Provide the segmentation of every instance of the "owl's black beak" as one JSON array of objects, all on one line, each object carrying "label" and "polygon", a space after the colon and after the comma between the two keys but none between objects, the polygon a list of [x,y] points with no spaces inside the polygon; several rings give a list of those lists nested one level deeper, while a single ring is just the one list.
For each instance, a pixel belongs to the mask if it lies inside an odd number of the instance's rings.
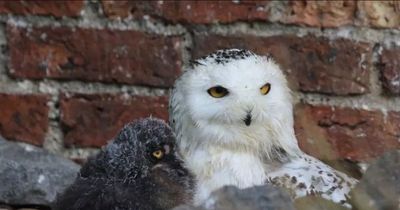
[{"label": "owl's black beak", "polygon": [[246,118],[243,120],[246,126],[250,126],[250,125],[252,121],[252,117],[251,113],[247,113]]}]

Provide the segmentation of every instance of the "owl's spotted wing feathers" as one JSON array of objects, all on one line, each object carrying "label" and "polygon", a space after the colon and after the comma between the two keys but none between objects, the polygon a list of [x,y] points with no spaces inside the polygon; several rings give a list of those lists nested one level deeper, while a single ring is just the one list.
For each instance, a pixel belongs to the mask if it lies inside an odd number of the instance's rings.
[{"label": "owl's spotted wing feathers", "polygon": [[318,160],[305,154],[297,159],[291,159],[287,162],[283,163],[279,166],[274,168],[269,172],[267,174],[267,182],[287,189],[294,199],[295,198],[311,195],[315,195],[349,206],[347,202],[351,188],[358,182],[354,179],[341,172],[337,171]]}]

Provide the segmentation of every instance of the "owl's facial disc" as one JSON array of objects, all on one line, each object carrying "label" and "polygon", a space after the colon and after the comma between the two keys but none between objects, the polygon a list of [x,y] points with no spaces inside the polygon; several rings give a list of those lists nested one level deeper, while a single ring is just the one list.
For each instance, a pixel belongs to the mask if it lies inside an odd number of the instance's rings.
[{"label": "owl's facial disc", "polygon": [[183,116],[187,116],[193,123],[197,127],[206,129],[208,133],[215,130],[216,136],[221,128],[244,130],[265,128],[291,114],[291,100],[289,91],[287,87],[286,80],[278,65],[268,58],[253,56],[242,59],[233,59],[226,63],[220,64],[205,60],[200,61],[205,65],[198,65],[193,70],[188,70],[183,79],[178,84],[176,90],[180,89],[177,99],[181,100],[176,107],[182,110]]},{"label": "owl's facial disc", "polygon": [[[260,122],[261,117],[257,116],[265,112],[267,106],[266,102],[268,102],[267,96],[270,92],[272,84],[268,82],[265,82],[269,80],[263,78],[253,83],[236,83],[238,82],[225,83],[221,80],[222,85],[217,83],[209,86],[206,90],[208,95],[207,100],[211,100],[217,105],[222,105],[219,110],[215,110],[218,117],[212,120],[220,120],[224,124],[231,124],[237,122],[248,127],[255,123],[256,121]],[[221,120],[225,117],[228,121]]]},{"label": "owl's facial disc", "polygon": [[252,122],[253,118],[253,108],[254,104],[248,103],[245,99],[244,101],[240,98],[247,98],[248,101],[257,100],[258,97],[264,97],[270,92],[271,88],[271,84],[268,82],[262,84],[265,84],[258,88],[257,89],[257,85],[253,86],[245,84],[243,85],[239,85],[235,87],[231,87],[234,94],[234,96],[227,95],[230,93],[228,89],[220,85],[216,85],[212,87],[210,87],[207,91],[208,94],[217,101],[220,100],[224,100],[224,97],[235,97],[240,96],[236,100],[228,99],[232,104],[237,103],[238,107],[242,107],[245,112],[244,116],[239,120],[243,121],[246,126],[250,126]]}]

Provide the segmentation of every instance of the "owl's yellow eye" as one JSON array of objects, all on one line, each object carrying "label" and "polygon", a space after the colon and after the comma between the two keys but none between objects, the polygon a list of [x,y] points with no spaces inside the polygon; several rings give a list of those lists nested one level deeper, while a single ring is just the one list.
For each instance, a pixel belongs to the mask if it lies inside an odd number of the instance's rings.
[{"label": "owl's yellow eye", "polygon": [[221,98],[225,96],[229,93],[227,89],[221,86],[217,86],[213,87],[207,90],[207,91],[209,94],[211,96],[215,98]]},{"label": "owl's yellow eye", "polygon": [[271,87],[270,83],[265,83],[267,84],[263,85],[260,89],[261,94],[264,95],[268,94],[271,88]]},{"label": "owl's yellow eye", "polygon": [[163,158],[164,154],[165,153],[161,150],[157,150],[153,152],[152,155],[154,157],[157,159],[159,159]]}]

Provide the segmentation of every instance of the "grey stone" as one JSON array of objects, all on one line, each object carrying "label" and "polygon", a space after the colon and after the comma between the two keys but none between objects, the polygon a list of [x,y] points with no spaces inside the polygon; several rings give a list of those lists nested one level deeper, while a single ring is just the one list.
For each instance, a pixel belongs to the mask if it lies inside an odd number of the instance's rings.
[{"label": "grey stone", "polygon": [[[2,205],[0,205],[0,210],[13,210],[10,206]],[[2,141],[1,136],[0,137],[0,141]]]},{"label": "grey stone", "polygon": [[174,209],[175,210],[220,210],[290,210],[294,209],[292,201],[290,197],[287,193],[280,189],[276,187],[269,185],[265,185],[242,189],[238,189],[237,187],[229,186],[224,187],[212,193],[210,197],[203,205],[199,207],[187,206],[181,206]]},{"label": "grey stone", "polygon": [[6,141],[0,136],[0,203],[24,205],[48,205],[55,200],[57,193],[61,192],[69,185],[73,182],[80,168],[79,165],[65,158],[50,153],[40,148],[30,145]]},{"label": "grey stone", "polygon": [[0,144],[6,143],[5,142],[6,140],[0,135]]},{"label": "grey stone", "polygon": [[183,205],[176,207],[171,210],[204,210],[204,208],[200,207],[196,207],[188,205]]},{"label": "grey stone", "polygon": [[351,191],[351,200],[354,207],[360,210],[389,210],[400,209],[400,150],[395,150],[397,151],[388,152],[371,164],[357,186]]},{"label": "grey stone", "polygon": [[295,200],[294,204],[296,208],[296,210],[349,210],[349,209],[341,205],[317,196],[305,196],[307,197],[302,197]]}]

